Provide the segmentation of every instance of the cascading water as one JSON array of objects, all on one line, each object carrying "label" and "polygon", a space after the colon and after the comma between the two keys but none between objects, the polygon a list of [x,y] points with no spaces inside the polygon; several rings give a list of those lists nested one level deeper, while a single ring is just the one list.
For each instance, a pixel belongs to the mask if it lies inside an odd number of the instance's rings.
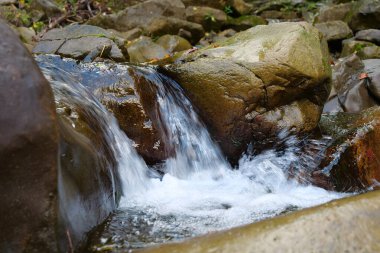
[{"label": "cascading water", "polygon": [[[287,138],[285,147],[279,152],[271,150],[255,156],[244,156],[240,159],[238,169],[233,170],[223,157],[218,147],[212,140],[206,129],[199,119],[190,102],[184,95],[178,84],[149,67],[131,67],[124,65],[112,65],[128,76],[128,68],[135,68],[138,74],[143,76],[157,88],[157,100],[162,127],[165,131],[167,141],[174,150],[173,156],[164,163],[164,176],[148,176],[149,169],[133,149],[131,142],[118,127],[116,121],[86,88],[80,84],[78,77],[72,75],[70,81],[53,81],[56,79],[44,64],[40,64],[53,86],[56,98],[75,97],[87,106],[98,112],[94,114],[105,133],[118,163],[119,174],[123,184],[123,196],[118,210],[97,230],[90,243],[97,244],[89,247],[94,251],[110,248],[115,252],[120,248],[136,248],[197,235],[241,225],[277,215],[284,212],[320,204],[344,196],[337,193],[329,192],[317,187],[302,185],[288,178],[285,170],[306,157],[297,157],[300,152],[296,138]],[[100,68],[104,69],[105,65],[92,66],[82,65],[83,70],[98,73]],[[66,73],[65,79],[70,75]]]}]

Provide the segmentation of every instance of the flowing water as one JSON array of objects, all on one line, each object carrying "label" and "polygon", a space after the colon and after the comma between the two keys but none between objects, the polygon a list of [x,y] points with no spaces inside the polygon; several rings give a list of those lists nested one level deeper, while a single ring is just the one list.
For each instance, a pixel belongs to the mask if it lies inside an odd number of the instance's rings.
[{"label": "flowing water", "polygon": [[[331,192],[309,185],[303,185],[288,177],[288,169],[295,164],[306,164],[315,160],[312,155],[301,152],[300,141],[294,137],[283,138],[283,147],[279,150],[270,150],[257,155],[244,155],[240,160],[237,168],[232,168],[226,161],[218,147],[213,141],[178,84],[149,67],[141,67],[121,65],[112,65],[120,75],[128,79],[128,68],[135,68],[137,73],[145,78],[158,89],[157,96],[161,123],[167,141],[174,150],[173,156],[165,161],[163,166],[164,176],[160,175],[147,166],[132,147],[132,143],[119,128],[115,120],[91,93],[89,88],[80,83],[95,80],[105,73],[106,65],[83,65],[71,73],[65,72],[67,82],[54,82],[54,77],[59,71],[53,71],[44,64],[48,60],[43,58],[39,59],[41,67],[51,82],[57,99],[80,94],[80,99],[86,106],[97,109],[96,119],[106,126],[103,131],[107,132],[108,139],[118,163],[118,170],[123,189],[123,195],[117,211],[92,234],[90,248],[94,251],[110,249],[116,252],[120,249],[145,247],[154,244],[181,239],[254,222],[286,212],[320,204],[344,196],[340,194]],[[318,149],[325,143],[311,140],[309,144]],[[84,78],[84,73],[94,78]],[[73,91],[67,93],[61,90]]]}]

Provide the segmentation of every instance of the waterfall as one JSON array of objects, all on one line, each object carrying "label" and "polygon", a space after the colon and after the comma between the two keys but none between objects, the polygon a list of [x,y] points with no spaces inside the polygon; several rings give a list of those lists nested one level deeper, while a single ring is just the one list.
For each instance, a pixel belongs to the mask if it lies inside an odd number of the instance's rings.
[{"label": "waterfall", "polygon": [[288,177],[287,170],[291,165],[299,162],[306,157],[299,157],[300,151],[295,137],[289,137],[284,141],[285,145],[281,152],[272,149],[256,156],[245,155],[241,158],[237,169],[232,169],[223,156],[218,146],[212,139],[189,101],[178,84],[169,78],[159,73],[153,67],[142,67],[114,64],[111,68],[107,68],[107,64],[79,65],[79,72],[83,71],[90,80],[94,81],[105,68],[109,71],[118,71],[127,77],[129,68],[133,68],[137,73],[149,81],[157,90],[158,113],[164,136],[169,145],[174,151],[173,155],[164,162],[164,176],[149,176],[151,171],[134,149],[131,141],[120,129],[115,119],[81,82],[84,74],[69,73],[61,69],[66,65],[62,63],[59,67],[50,65],[45,58],[38,63],[52,85],[57,101],[65,101],[70,104],[77,104],[90,110],[101,130],[106,136],[107,144],[111,149],[118,166],[118,176],[122,182],[123,194],[118,211],[114,213],[102,227],[97,243],[115,247],[136,248],[172,240],[176,240],[249,223],[277,215],[281,213],[320,204],[345,195],[327,191],[310,185],[302,185]]}]

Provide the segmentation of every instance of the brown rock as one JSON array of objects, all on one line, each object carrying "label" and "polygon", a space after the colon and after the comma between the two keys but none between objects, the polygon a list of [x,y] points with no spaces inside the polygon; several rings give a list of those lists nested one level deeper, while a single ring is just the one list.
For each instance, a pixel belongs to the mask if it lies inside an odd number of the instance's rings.
[{"label": "brown rock", "polygon": [[57,240],[55,232],[55,227],[57,220],[57,194],[58,138],[56,126],[55,106],[51,89],[27,50],[22,44],[18,38],[4,22],[0,20],[0,32],[1,36],[0,47],[0,96],[1,105],[0,114],[0,194],[2,202],[0,209],[0,252],[57,252]]},{"label": "brown rock", "polygon": [[332,190],[341,191],[353,191],[364,190],[371,186],[378,187],[378,183],[380,179],[380,162],[378,158],[380,155],[380,148],[378,144],[380,140],[380,107],[374,107],[363,112],[359,115],[351,115],[347,113],[341,113],[334,115],[323,117],[320,124],[322,132],[334,136],[335,140],[331,146],[325,151],[325,157],[320,165],[320,169],[314,172],[312,178],[312,182],[319,186]]}]

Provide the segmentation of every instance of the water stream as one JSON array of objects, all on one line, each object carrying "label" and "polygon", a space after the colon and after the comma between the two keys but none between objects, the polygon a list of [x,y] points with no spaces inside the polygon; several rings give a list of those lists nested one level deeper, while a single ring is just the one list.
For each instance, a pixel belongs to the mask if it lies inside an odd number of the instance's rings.
[{"label": "water stream", "polygon": [[[157,98],[161,123],[167,139],[174,151],[173,156],[165,161],[163,168],[164,176],[153,172],[138,155],[127,136],[120,130],[115,119],[91,93],[83,82],[83,75],[65,72],[66,83],[54,81],[57,70],[53,71],[41,62],[46,60],[40,60],[40,66],[54,88],[56,99],[62,99],[66,96],[78,96],[78,101],[88,107],[94,108],[101,113],[96,114],[97,120],[105,126],[103,130],[107,132],[108,140],[118,164],[118,170],[123,189],[123,195],[117,211],[92,234],[90,249],[96,251],[111,249],[115,252],[128,248],[137,248],[208,233],[250,223],[283,213],[320,204],[344,196],[340,194],[309,185],[303,185],[288,177],[287,172],[290,166],[301,162],[305,165],[305,159],[314,160],[306,154],[300,157],[299,141],[294,137],[286,137],[282,150],[270,150],[258,155],[243,155],[237,168],[232,169],[202,123],[178,84],[149,67],[141,67],[122,65],[116,67],[121,74],[128,75],[128,67],[136,68],[138,74],[143,76],[158,88]],[[95,76],[100,75],[106,66],[101,64],[96,66],[83,64],[80,71],[91,72]],[[313,141],[316,147],[324,144]],[[61,92],[67,90],[72,92]]]}]

